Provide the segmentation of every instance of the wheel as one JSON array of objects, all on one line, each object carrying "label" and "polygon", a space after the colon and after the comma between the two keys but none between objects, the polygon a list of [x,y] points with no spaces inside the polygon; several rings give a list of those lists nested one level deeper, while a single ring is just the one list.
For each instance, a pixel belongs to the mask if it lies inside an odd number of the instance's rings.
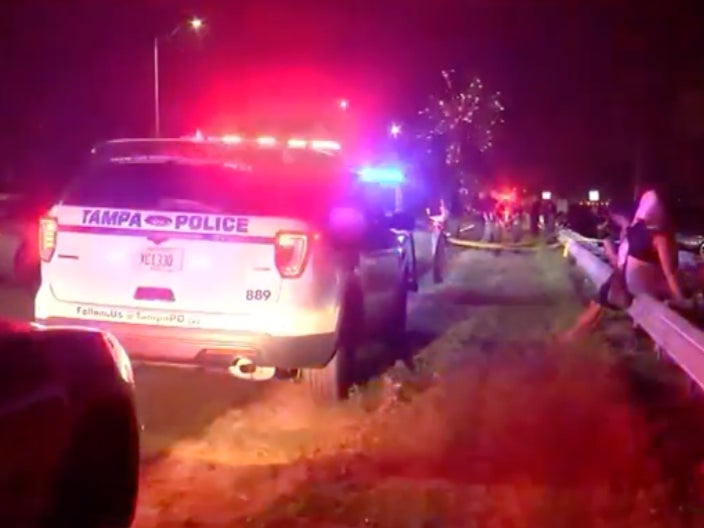
[{"label": "wheel", "polygon": [[139,430],[133,410],[128,404],[97,406],[80,419],[72,437],[72,441],[57,483],[54,507],[42,527],[51,528],[70,526],[84,528],[127,528],[131,525],[135,512],[138,488],[139,468]]},{"label": "wheel", "polygon": [[[388,325],[388,330],[385,336],[385,340],[386,344],[393,348],[402,347],[404,344],[406,335],[407,321],[408,289],[401,287],[397,293],[393,316],[391,318]],[[400,353],[401,350],[394,351]]]},{"label": "wheel", "polygon": [[322,405],[333,403],[347,398],[354,379],[354,368],[356,351],[364,333],[363,297],[360,283],[352,283],[348,288],[345,296],[335,349],[328,363],[321,367],[300,369],[299,378],[306,386],[313,400]]},{"label": "wheel", "polygon": [[443,282],[445,277],[447,256],[447,241],[445,236],[441,235],[438,239],[433,258],[433,280],[435,284],[439,284]]},{"label": "wheel", "polygon": [[32,261],[29,249],[26,243],[23,243],[18,249],[15,255],[13,264],[14,272],[14,277],[17,283],[24,286],[33,286],[38,282],[39,276],[39,267],[38,263]]},{"label": "wheel", "polygon": [[418,292],[419,288],[417,273],[417,265],[415,247],[415,242],[412,232],[408,239],[409,243],[409,247],[408,251],[411,264],[410,265],[411,269],[406,271],[406,289],[409,291]]},{"label": "wheel", "polygon": [[327,404],[346,399],[350,386],[351,370],[349,352],[343,347],[338,347],[329,361],[325,366],[318,368],[312,368],[302,369],[301,374],[302,381],[306,385],[311,396],[315,402],[322,404]]}]

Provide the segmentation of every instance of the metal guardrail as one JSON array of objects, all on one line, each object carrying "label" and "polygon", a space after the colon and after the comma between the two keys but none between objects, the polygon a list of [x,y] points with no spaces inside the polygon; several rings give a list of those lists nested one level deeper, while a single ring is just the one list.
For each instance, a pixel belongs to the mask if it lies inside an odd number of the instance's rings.
[{"label": "metal guardrail", "polygon": [[593,246],[584,242],[582,237],[573,231],[565,229],[558,232],[558,239],[565,248],[565,255],[569,255],[573,257],[579,266],[596,286],[598,288],[607,280],[613,271],[610,265],[596,254]]},{"label": "metal guardrail", "polygon": [[[704,389],[704,332],[661,302],[648,295],[638,295],[634,300],[628,312],[636,324],[649,334],[653,341],[673,359],[700,388]],[[602,260],[582,241],[580,236],[569,230],[562,230],[559,234],[559,239],[565,248],[565,254],[573,257],[577,264],[597,287],[602,285],[613,271],[610,265]]]}]

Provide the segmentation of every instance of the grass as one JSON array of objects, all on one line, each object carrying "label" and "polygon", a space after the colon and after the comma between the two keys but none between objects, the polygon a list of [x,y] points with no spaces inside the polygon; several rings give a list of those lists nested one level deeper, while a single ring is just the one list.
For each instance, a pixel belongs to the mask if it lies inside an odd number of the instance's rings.
[{"label": "grass", "polygon": [[[513,348],[495,350],[465,368],[439,372],[441,383],[408,388],[409,381],[395,381],[393,370],[372,387],[374,405],[369,406],[370,391],[357,394],[349,403],[322,411],[308,404],[296,387],[281,387],[259,408],[224,416],[214,423],[205,438],[181,444],[152,476],[142,500],[151,504],[151,520],[143,515],[141,526],[401,526],[513,526],[517,527],[686,526],[682,503],[675,502],[680,484],[654,449],[652,425],[634,402],[613,355],[587,347],[534,351]],[[177,524],[190,517],[192,524]],[[398,397],[405,388],[407,397]]]}]

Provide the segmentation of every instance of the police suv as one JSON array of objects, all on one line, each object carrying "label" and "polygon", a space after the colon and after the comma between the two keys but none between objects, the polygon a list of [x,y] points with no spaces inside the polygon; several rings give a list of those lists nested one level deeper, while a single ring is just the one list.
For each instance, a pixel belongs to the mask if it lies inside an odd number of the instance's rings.
[{"label": "police suv", "polygon": [[240,378],[263,381],[283,372],[304,380],[318,399],[344,397],[349,386],[355,352],[363,339],[373,338],[395,343],[405,330],[408,289],[415,284],[412,247],[398,230],[413,230],[413,219],[400,214],[390,218],[367,207],[354,176],[330,150],[298,140],[280,145],[271,139],[261,140],[114,140],[97,147],[87,168],[70,183],[60,199],[40,222],[41,284],[35,298],[35,320],[44,325],[80,325],[107,329],[121,341],[133,361],[223,369]]}]

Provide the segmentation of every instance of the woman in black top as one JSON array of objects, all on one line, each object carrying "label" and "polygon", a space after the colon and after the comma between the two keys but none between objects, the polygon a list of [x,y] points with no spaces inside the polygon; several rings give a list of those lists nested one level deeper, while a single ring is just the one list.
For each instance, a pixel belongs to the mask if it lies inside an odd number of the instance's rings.
[{"label": "woman in black top", "polygon": [[669,298],[677,302],[684,301],[684,297],[677,279],[678,260],[674,229],[670,220],[666,193],[656,187],[652,187],[643,193],[636,212],[627,233],[629,248],[624,270],[626,283],[631,294],[635,295],[646,293],[661,299]]}]

